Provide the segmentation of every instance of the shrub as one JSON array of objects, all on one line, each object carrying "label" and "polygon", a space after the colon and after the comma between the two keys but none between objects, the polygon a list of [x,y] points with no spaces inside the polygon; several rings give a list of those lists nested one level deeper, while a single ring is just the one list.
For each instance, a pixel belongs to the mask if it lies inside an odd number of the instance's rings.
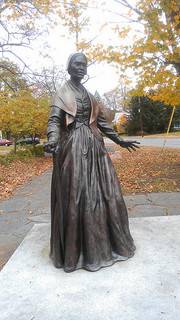
[{"label": "shrub", "polygon": [[0,164],[4,165],[8,165],[14,160],[18,157],[15,156],[17,155],[13,153],[10,153],[6,155],[0,155]]},{"label": "shrub", "polygon": [[25,148],[21,149],[20,149],[16,151],[16,158],[18,158],[23,159],[32,157],[32,153],[31,150],[30,150],[27,148],[23,149]]},{"label": "shrub", "polygon": [[43,157],[44,155],[44,149],[43,145],[34,145],[36,146],[32,146],[28,147],[28,148],[33,156],[38,157]]},{"label": "shrub", "polygon": [[7,165],[8,165],[13,161],[16,159],[26,160],[27,159],[33,157],[43,157],[44,155],[44,150],[43,145],[37,145],[35,146],[24,146],[17,149],[16,154],[15,154],[13,150],[7,154],[5,155],[0,155],[0,164]]},{"label": "shrub", "polygon": [[4,155],[0,155],[0,164],[7,165],[9,164],[16,159],[26,160],[27,159],[33,156],[32,155],[32,154],[30,150],[26,149],[18,149],[15,154],[13,150],[8,153],[9,154]]}]

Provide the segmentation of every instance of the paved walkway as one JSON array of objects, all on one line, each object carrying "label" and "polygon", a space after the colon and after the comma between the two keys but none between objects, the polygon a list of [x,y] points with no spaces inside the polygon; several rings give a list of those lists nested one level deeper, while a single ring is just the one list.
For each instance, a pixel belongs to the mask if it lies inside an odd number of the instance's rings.
[{"label": "paved walkway", "polygon": [[[0,269],[4,265],[29,231],[35,223],[50,222],[50,191],[51,171],[49,170],[39,177],[35,177],[32,181],[25,184],[24,186],[20,187],[12,197],[6,200],[0,202]],[[180,199],[178,191],[173,193],[156,193],[137,195],[124,196],[128,209],[129,215],[131,217],[148,217],[161,216],[180,215]]]}]

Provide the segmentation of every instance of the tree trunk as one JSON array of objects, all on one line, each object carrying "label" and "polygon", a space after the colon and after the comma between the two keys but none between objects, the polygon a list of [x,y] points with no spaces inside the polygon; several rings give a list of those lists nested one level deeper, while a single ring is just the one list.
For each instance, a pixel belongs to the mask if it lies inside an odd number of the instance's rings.
[{"label": "tree trunk", "polygon": [[17,148],[17,139],[15,137],[14,142],[14,154],[16,154]]}]

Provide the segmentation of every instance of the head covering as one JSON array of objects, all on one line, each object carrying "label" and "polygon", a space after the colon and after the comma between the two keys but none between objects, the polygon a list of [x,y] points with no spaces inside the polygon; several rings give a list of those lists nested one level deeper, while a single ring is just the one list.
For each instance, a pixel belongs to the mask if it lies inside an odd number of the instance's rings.
[{"label": "head covering", "polygon": [[67,62],[66,69],[68,72],[69,74],[69,69],[71,65],[71,63],[72,63],[74,58],[79,55],[83,56],[86,60],[87,63],[87,58],[84,53],[80,52],[76,52],[76,53],[71,54],[68,59]]}]

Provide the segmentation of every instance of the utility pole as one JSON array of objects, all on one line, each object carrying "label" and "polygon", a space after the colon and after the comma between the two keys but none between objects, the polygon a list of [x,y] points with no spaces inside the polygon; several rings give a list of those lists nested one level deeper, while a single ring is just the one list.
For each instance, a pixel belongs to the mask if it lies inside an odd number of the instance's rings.
[{"label": "utility pole", "polygon": [[142,138],[144,136],[143,127],[142,114],[141,101],[141,97],[140,96],[138,97],[139,107],[140,121],[141,133]]},{"label": "utility pole", "polygon": [[168,128],[166,133],[168,136],[172,122],[173,117],[175,112],[176,107],[174,105],[173,108],[170,119],[168,126]]}]

